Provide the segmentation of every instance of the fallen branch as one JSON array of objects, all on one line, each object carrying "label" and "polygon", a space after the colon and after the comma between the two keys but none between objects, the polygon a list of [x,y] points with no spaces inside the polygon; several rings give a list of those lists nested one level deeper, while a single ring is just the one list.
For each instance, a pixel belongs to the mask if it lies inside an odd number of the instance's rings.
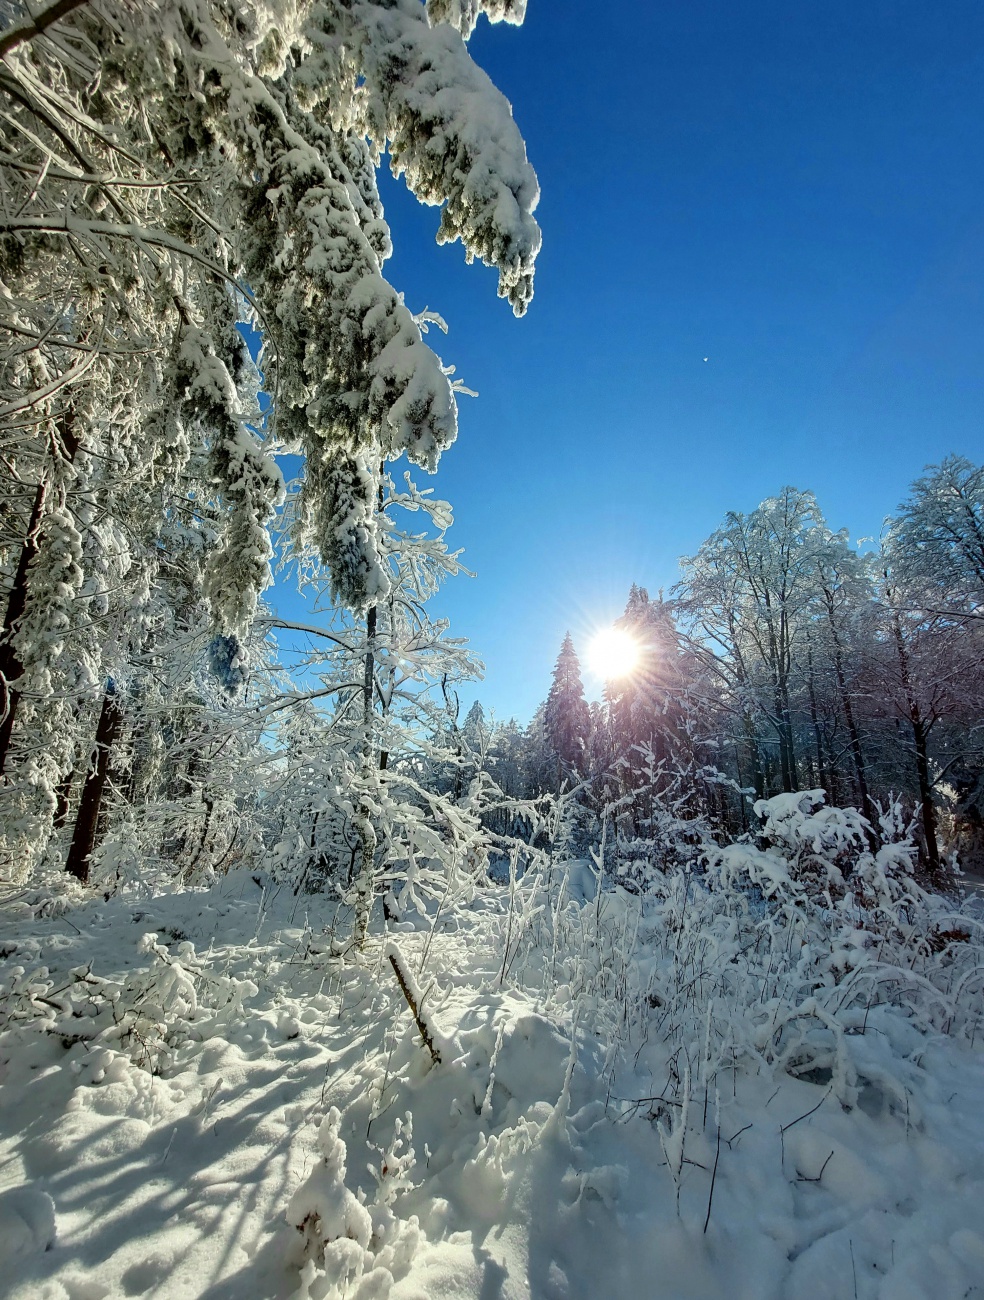
[{"label": "fallen branch", "polygon": [[401,989],[411,1011],[421,1037],[435,1064],[440,1064],[442,1059],[439,1049],[435,1042],[435,1032],[423,1017],[420,1006],[422,1000],[415,981],[407,968],[398,949],[394,943],[387,944],[386,955],[392,966]]}]

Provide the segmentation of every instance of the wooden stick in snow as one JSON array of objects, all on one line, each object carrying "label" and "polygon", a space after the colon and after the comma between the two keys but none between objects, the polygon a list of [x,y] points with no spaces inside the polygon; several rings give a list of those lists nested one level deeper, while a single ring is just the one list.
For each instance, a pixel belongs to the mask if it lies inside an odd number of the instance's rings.
[{"label": "wooden stick in snow", "polygon": [[435,1064],[441,1064],[441,1056],[434,1042],[429,1028],[421,1016],[420,1012],[397,955],[392,951],[388,953],[388,958],[392,966],[401,989],[412,1013],[421,1037]]}]

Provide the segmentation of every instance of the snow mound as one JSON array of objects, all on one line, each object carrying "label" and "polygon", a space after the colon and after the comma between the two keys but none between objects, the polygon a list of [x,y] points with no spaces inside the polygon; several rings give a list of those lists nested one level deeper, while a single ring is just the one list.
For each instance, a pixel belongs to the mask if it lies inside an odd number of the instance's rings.
[{"label": "snow mound", "polygon": [[29,1185],[0,1192],[0,1264],[7,1266],[24,1258],[49,1250],[57,1236],[54,1202],[48,1194]]}]

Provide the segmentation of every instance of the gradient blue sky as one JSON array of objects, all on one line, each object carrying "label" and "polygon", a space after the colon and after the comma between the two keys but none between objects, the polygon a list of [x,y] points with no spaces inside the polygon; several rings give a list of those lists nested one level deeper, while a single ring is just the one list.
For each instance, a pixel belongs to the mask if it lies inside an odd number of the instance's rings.
[{"label": "gradient blue sky", "polygon": [[387,176],[382,189],[397,248],[387,273],[414,311],[427,306],[444,314],[452,331],[435,346],[480,399],[462,400],[460,437],[430,484],[456,508],[451,538],[479,576],[454,582],[434,605],[486,660],[487,680],[464,694],[525,723],[545,695],[564,631],[570,628],[582,658],[591,631],[621,614],[630,584],[669,589],[678,577],[677,558],[694,551],[730,510],[748,510],[786,483],[815,491],[831,525],[873,535],[923,466],[953,451],[981,460],[984,383],[984,11],[979,4],[894,0],[700,0],[652,5],[635,0],[530,0],[528,21],[519,29],[482,23],[470,42],[473,55],[512,102],[543,190],[538,214],[544,233],[534,301],[521,321],[496,296],[493,272],[464,264],[460,246],[436,247],[437,210],[421,207]]}]

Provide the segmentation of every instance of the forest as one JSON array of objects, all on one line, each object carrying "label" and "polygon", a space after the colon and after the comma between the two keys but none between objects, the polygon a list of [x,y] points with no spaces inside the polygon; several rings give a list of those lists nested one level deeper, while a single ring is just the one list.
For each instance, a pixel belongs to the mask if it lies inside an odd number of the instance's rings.
[{"label": "forest", "polygon": [[569,635],[563,642],[547,697],[528,728],[487,724],[480,703],[472,708],[461,730],[506,793],[529,799],[575,791],[589,837],[600,819],[612,821],[611,849],[623,884],[648,868],[664,871],[663,856],[678,832],[701,829],[733,839],[758,829],[753,802],[782,793],[817,789],[831,804],[852,806],[867,820],[870,846],[877,851],[882,817],[907,822],[924,881],[945,890],[948,870],[980,871],[983,842],[980,723],[984,708],[979,610],[984,599],[984,469],[953,455],[915,481],[876,549],[862,550],[828,527],[813,493],[785,488],[747,515],[732,513],[695,555],[681,560],[682,578],[668,600],[633,585],[617,628],[638,648],[636,661],[627,675],[610,680],[603,702],[586,704],[578,656]]},{"label": "forest", "polygon": [[[0,1290],[19,1300],[136,1296],[341,1300],[819,1297],[984,1297],[984,1091],[980,1046],[984,1004],[984,467],[956,453],[921,467],[879,537],[859,543],[829,524],[809,487],[782,486],[750,512],[729,512],[664,592],[633,584],[615,628],[631,659],[589,704],[571,634],[528,726],[481,707],[482,652],[433,610],[433,597],[468,573],[433,475],[458,436],[463,383],[433,348],[447,326],[435,310],[412,311],[386,272],[393,245],[377,178],[385,166],[441,218],[438,238],[494,270],[516,317],[532,310],[539,186],[509,102],[468,52],[478,19],[520,25],[526,0],[166,0],[143,6],[61,0],[46,7],[6,4],[0,41],[0,609]],[[287,616],[277,594],[299,584],[308,614]]]}]

